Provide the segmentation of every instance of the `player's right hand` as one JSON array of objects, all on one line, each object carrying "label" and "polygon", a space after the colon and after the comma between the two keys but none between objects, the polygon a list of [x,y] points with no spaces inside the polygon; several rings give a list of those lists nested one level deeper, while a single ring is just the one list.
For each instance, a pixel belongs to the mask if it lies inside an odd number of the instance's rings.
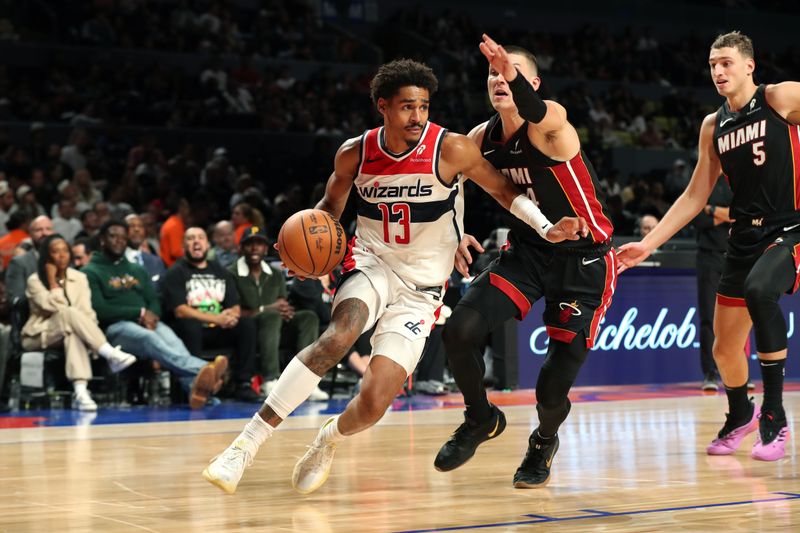
[{"label": "player's right hand", "polygon": [[469,266],[472,262],[472,257],[468,248],[471,246],[479,253],[483,253],[484,249],[481,245],[472,235],[464,234],[456,251],[454,264],[457,271],[465,278],[470,276],[469,270]]},{"label": "player's right hand", "polygon": [[508,82],[516,78],[517,74],[517,69],[511,62],[505,49],[486,34],[482,34],[483,41],[479,45],[480,50],[486,58],[493,69],[503,75],[504,79]]},{"label": "player's right hand", "polygon": [[617,273],[621,273],[628,269],[637,265],[643,261],[651,254],[652,250],[651,250],[640,242],[631,242],[623,245],[618,248],[616,257],[618,262]]},{"label": "player's right hand", "polygon": [[588,225],[583,217],[563,217],[547,231],[546,240],[552,243],[557,243],[566,240],[577,240],[588,235]]}]

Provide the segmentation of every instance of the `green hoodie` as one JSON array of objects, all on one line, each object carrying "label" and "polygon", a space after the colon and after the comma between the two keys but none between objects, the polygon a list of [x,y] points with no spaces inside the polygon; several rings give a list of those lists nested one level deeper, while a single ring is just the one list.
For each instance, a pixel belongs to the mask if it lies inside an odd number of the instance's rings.
[{"label": "green hoodie", "polygon": [[124,320],[138,322],[143,307],[160,316],[161,310],[157,295],[147,272],[139,265],[129,262],[124,256],[113,263],[103,252],[94,252],[90,262],[81,270],[88,278],[92,296],[92,306],[96,312],[102,327]]}]

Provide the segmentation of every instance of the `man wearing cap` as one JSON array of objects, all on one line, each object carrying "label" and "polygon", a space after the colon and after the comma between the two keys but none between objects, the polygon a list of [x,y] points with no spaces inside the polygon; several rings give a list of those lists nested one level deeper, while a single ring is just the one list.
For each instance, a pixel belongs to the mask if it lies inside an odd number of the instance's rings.
[{"label": "man wearing cap", "polygon": [[237,400],[257,402],[262,400],[251,387],[251,378],[256,374],[256,323],[253,317],[242,316],[239,304],[239,297],[233,275],[214,260],[208,260],[209,242],[205,231],[198,227],[188,227],[183,238],[184,256],[167,270],[162,287],[165,310],[173,315],[172,327],[192,354],[203,353],[206,348],[233,348],[235,355],[231,360],[232,378],[234,385],[233,395]]},{"label": "man wearing cap", "polygon": [[[296,353],[314,342],[319,337],[319,317],[312,310],[297,310],[288,302],[286,283],[282,272],[264,261],[270,243],[263,228],[259,226],[251,226],[244,231],[240,244],[241,251],[239,259],[230,269],[234,276],[239,295],[242,316],[256,317],[257,322],[261,372],[264,379],[261,389],[262,394],[269,394],[276,383],[280,374],[279,347],[282,335],[290,335],[295,342],[290,353]],[[313,400],[326,400],[329,396],[317,387],[309,398]]]}]

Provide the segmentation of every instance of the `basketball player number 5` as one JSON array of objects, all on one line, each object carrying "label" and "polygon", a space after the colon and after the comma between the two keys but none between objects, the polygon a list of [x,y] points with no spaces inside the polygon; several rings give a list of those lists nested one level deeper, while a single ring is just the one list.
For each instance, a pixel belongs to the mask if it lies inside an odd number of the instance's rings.
[{"label": "basketball player number 5", "polygon": [[408,204],[404,203],[396,203],[389,205],[381,203],[377,205],[382,214],[384,235],[383,238],[386,243],[390,243],[390,229],[391,215],[399,215],[397,222],[400,227],[400,233],[394,236],[394,242],[398,244],[408,244],[410,241],[410,208]]},{"label": "basketball player number 5", "polygon": [[753,161],[756,166],[761,166],[765,162],[766,156],[764,149],[764,141],[760,141],[753,143],[752,148],[754,157]]}]

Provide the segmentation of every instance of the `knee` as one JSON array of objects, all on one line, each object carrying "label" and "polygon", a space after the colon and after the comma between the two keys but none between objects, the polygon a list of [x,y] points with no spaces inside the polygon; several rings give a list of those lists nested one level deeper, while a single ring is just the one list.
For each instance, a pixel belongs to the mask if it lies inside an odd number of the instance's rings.
[{"label": "knee", "polygon": [[69,306],[59,308],[55,315],[68,323],[73,320],[81,313],[76,309]]},{"label": "knee", "polygon": [[[477,345],[483,342],[486,338],[488,331],[486,330],[485,321],[481,320],[469,320],[465,313],[464,309],[458,309],[447,321],[442,332],[442,339],[450,354],[457,356],[468,351],[463,349],[463,345]],[[471,310],[465,311],[465,312],[478,314]]]},{"label": "knee", "polygon": [[384,391],[379,391],[369,388],[363,388],[359,394],[359,409],[361,417],[366,421],[373,424],[380,420],[385,413],[394,398],[393,394],[390,399]]},{"label": "knee", "polygon": [[758,303],[766,301],[777,301],[780,295],[778,291],[774,290],[769,287],[769,280],[750,275],[746,279],[744,285],[744,294],[745,300],[749,306],[754,303]]},{"label": "knee", "polygon": [[738,359],[743,357],[744,349],[744,345],[734,345],[729,341],[718,335],[715,338],[712,349],[712,354],[715,361],[724,361],[730,359]]}]

